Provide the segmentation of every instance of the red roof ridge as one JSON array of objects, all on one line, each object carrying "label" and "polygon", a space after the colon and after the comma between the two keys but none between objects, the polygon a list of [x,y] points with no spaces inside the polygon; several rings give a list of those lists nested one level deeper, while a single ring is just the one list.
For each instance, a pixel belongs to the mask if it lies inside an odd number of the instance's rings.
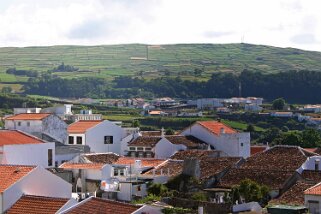
[{"label": "red roof ridge", "polygon": [[[1,130],[0,131],[0,137],[2,134],[2,142],[0,142],[0,146],[5,145],[10,145],[27,144],[35,144],[46,143],[45,141],[37,137],[19,130],[14,129],[14,130],[3,129]],[[35,141],[33,141],[26,139],[28,138],[30,138]],[[11,142],[6,142],[9,141]],[[25,137],[27,138],[24,138]]]},{"label": "red roof ridge", "polygon": [[319,183],[318,183],[315,185],[309,188],[304,191],[304,194],[311,195],[321,195],[321,182]]},{"label": "red roof ridge", "polygon": [[[77,121],[69,125],[67,129],[68,133],[73,133],[71,134],[80,133],[84,133],[88,130],[96,126],[105,121],[106,120],[79,120],[81,121]],[[90,123],[92,124],[89,124]],[[84,125],[85,124],[87,125]]]},{"label": "red roof ridge", "polygon": [[[13,115],[3,118],[6,120],[41,120],[51,115],[54,115],[50,113],[21,113],[19,114]],[[34,117],[33,119],[33,116],[37,116],[39,117]]]}]

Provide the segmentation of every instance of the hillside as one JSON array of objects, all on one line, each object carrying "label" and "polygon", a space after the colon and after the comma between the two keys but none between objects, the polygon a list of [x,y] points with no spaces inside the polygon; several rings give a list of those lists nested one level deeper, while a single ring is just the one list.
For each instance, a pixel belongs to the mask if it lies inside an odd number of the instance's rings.
[{"label": "hillside", "polygon": [[28,78],[25,76],[17,76],[4,73],[8,68],[12,68],[42,72],[53,69],[62,63],[80,68],[77,72],[56,72],[56,75],[67,78],[76,77],[92,76],[111,79],[116,76],[123,75],[144,75],[145,78],[151,78],[158,77],[162,75],[171,76],[179,75],[186,79],[193,77],[195,68],[205,70],[199,78],[204,79],[208,79],[213,72],[239,72],[246,68],[263,72],[270,73],[280,72],[290,70],[318,70],[321,66],[321,53],[288,48],[281,48],[265,46],[245,44],[189,44],[150,46],[138,44],[122,45],[86,46],[54,46],[48,47],[4,48],[0,48],[0,83],[25,82]]}]

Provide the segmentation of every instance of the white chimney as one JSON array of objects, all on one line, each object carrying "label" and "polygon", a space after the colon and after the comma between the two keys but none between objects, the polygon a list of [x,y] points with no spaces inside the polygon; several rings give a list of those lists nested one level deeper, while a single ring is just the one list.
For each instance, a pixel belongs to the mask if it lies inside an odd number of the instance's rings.
[{"label": "white chimney", "polygon": [[225,128],[222,127],[220,130],[221,135],[222,134],[225,134]]},{"label": "white chimney", "polygon": [[161,133],[161,134],[162,139],[165,135],[165,131],[163,127],[162,126]]},{"label": "white chimney", "polygon": [[198,214],[203,214],[203,207],[201,206],[199,207],[198,208]]}]

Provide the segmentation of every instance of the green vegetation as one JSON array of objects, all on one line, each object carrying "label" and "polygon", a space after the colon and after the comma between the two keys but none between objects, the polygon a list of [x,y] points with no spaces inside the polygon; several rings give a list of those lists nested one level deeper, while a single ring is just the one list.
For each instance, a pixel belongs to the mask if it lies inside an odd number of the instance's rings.
[{"label": "green vegetation", "polygon": [[147,195],[147,196],[141,199],[132,201],[132,204],[144,204],[153,202],[158,201],[162,200],[161,199],[161,197],[156,195],[150,194]]},{"label": "green vegetation", "polygon": [[167,214],[185,214],[196,213],[196,212],[190,209],[188,209],[177,207],[172,207],[170,208],[166,208],[162,209],[162,213]]},{"label": "green vegetation", "polygon": [[273,109],[278,110],[283,110],[285,105],[285,100],[282,98],[277,98],[279,99],[275,99],[272,103],[272,105]]}]

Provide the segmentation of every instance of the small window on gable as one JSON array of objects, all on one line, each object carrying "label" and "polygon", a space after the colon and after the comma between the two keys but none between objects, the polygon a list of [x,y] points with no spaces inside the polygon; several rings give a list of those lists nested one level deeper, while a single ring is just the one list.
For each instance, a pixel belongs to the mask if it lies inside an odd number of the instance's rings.
[{"label": "small window on gable", "polygon": [[243,147],[243,145],[245,144],[241,143],[241,147]]},{"label": "small window on gable", "polygon": [[68,140],[68,144],[74,144],[74,136],[69,136]]},{"label": "small window on gable", "polygon": [[118,169],[114,169],[114,176],[118,176],[119,174],[119,173]]},{"label": "small window on gable", "polygon": [[113,144],[113,136],[104,136],[104,144]]},{"label": "small window on gable", "polygon": [[315,171],[318,171],[319,170],[319,166],[320,160],[316,159],[318,160],[315,160]]},{"label": "small window on gable", "polygon": [[81,136],[77,136],[77,140],[76,138],[77,144],[82,144],[82,137]]},{"label": "small window on gable", "polygon": [[27,126],[29,127],[30,126],[30,122],[27,122]]},{"label": "small window on gable", "polygon": [[17,122],[19,123],[16,125],[21,126],[21,122]]}]

